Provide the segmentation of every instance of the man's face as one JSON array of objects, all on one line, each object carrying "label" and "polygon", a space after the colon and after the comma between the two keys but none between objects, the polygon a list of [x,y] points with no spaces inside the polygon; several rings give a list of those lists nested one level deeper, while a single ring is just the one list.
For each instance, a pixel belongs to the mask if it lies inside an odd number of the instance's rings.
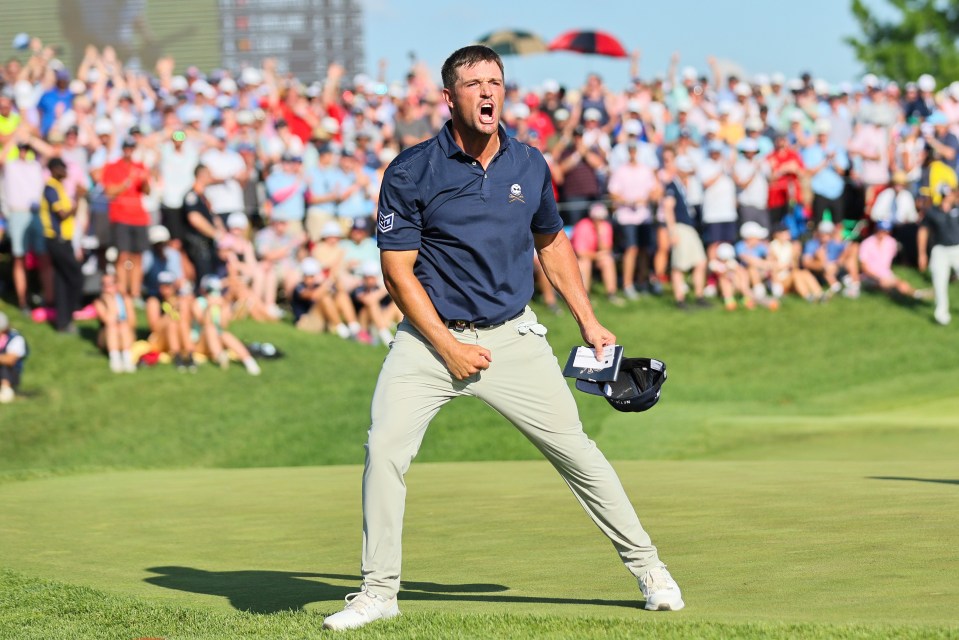
[{"label": "man's face", "polygon": [[4,96],[0,98],[0,115],[5,117],[9,116],[12,110],[12,100],[8,97]]},{"label": "man's face", "polygon": [[490,136],[497,132],[502,108],[505,98],[505,89],[501,70],[495,62],[488,61],[469,66],[462,66],[457,69],[457,79],[452,91],[444,88],[444,96],[456,122],[477,133]]}]

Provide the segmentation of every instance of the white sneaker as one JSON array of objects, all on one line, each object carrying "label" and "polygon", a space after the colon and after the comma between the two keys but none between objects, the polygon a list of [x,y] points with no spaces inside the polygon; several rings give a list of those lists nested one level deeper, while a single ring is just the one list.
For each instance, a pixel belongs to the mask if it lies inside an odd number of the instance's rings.
[{"label": "white sneaker", "polygon": [[624,287],[623,292],[624,295],[628,300],[633,301],[638,300],[640,296],[634,287],[630,286],[628,287]]},{"label": "white sneaker", "polygon": [[951,320],[951,314],[947,311],[941,314],[938,310],[934,312],[934,318],[937,323],[944,326],[950,324]]},{"label": "white sneaker", "polygon": [[0,404],[7,404],[12,402],[15,398],[15,393],[12,387],[7,386],[0,388]]},{"label": "white sneaker", "polygon": [[324,618],[323,628],[333,630],[343,630],[359,628],[377,620],[391,618],[400,615],[396,596],[389,599],[367,592],[364,587],[364,591],[348,594],[345,599],[346,603],[344,610]]},{"label": "white sneaker", "polygon": [[685,607],[682,598],[680,588],[667,570],[665,566],[653,568],[638,579],[640,588],[646,600],[645,610],[660,610],[677,611]]}]

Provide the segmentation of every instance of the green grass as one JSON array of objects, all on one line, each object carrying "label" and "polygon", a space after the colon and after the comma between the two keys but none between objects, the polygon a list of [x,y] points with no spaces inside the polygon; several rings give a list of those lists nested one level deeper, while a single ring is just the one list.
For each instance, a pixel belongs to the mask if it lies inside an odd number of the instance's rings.
[{"label": "green grass", "polygon": [[[793,300],[780,311],[678,313],[664,300],[647,299],[625,310],[600,305],[601,317],[632,353],[661,357],[670,368],[662,402],[645,415],[618,414],[600,399],[576,394],[586,429],[616,465],[638,511],[684,590],[688,608],[675,615],[642,614],[636,585],[553,472],[526,441],[484,405],[467,400],[449,404],[434,422],[409,477],[401,619],[348,637],[764,638],[769,637],[956,637],[959,633],[959,558],[952,550],[957,524],[955,455],[959,449],[957,328],[936,326],[929,305],[898,305],[879,295],[814,307]],[[356,588],[360,535],[359,480],[372,386],[385,350],[295,332],[287,326],[237,325],[237,333],[249,340],[272,340],[288,355],[266,363],[261,379],[207,367],[190,377],[165,366],[117,377],[89,343],[20,322],[33,347],[22,399],[0,411],[0,635],[21,638],[303,638],[318,635],[322,615],[340,608],[343,595]],[[542,318],[560,358],[580,339],[569,315]]]}]

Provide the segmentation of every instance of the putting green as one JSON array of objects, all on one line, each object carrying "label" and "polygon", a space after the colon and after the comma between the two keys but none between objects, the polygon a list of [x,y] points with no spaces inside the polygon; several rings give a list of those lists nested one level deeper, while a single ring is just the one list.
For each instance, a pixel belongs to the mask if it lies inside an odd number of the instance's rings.
[{"label": "putting green", "polygon": [[[616,466],[645,524],[683,588],[688,606],[677,620],[955,624],[959,621],[959,556],[954,551],[959,481],[952,462],[682,462],[616,462]],[[338,609],[344,594],[355,589],[358,581],[360,468],[353,467],[140,471],[58,477],[0,484],[0,565],[28,574],[152,600],[210,609],[233,608],[263,613],[302,608],[322,613]],[[403,611],[561,615],[632,616],[641,597],[610,546],[580,510],[558,476],[543,462],[415,464],[410,474],[405,540]]]}]

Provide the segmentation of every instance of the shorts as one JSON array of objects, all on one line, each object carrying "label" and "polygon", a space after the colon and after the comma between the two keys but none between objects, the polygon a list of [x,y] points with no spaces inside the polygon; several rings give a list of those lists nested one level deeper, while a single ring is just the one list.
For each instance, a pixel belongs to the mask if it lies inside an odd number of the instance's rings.
[{"label": "shorts", "polygon": [[184,232],[183,223],[183,208],[171,208],[161,205],[160,208],[160,217],[161,223],[169,231],[171,239],[180,240],[182,241]]},{"label": "shorts", "polygon": [[720,222],[718,223],[705,223],[703,231],[703,241],[706,246],[723,242],[735,244],[738,239],[738,231],[736,222]]},{"label": "shorts", "polygon": [[637,247],[651,251],[655,249],[656,243],[656,225],[652,223],[637,225],[630,224],[618,226],[622,248],[626,249]]},{"label": "shorts", "polygon": [[309,240],[314,243],[320,242],[322,229],[326,223],[336,220],[335,213],[331,210],[315,207],[308,210],[305,219],[305,225]]},{"label": "shorts", "polygon": [[98,241],[98,248],[104,250],[113,245],[113,238],[112,227],[107,214],[93,214],[91,217],[91,224],[94,234]]},{"label": "shorts", "polygon": [[139,225],[131,225],[120,223],[113,223],[112,228],[114,244],[119,252],[130,253],[142,253],[146,251],[150,248],[148,237],[147,226]]},{"label": "shorts", "polygon": [[15,391],[18,388],[20,383],[20,372],[17,366],[0,366],[0,380],[6,380]]},{"label": "shorts", "polygon": [[[34,214],[27,212],[12,212],[7,215],[8,225],[8,233],[10,240],[12,256],[16,258],[22,258],[28,251],[32,250],[31,245],[33,238],[36,234],[33,225]],[[42,229],[39,235],[42,239]]]},{"label": "shorts", "polygon": [[683,224],[675,224],[675,231],[678,237],[676,242],[671,251],[671,264],[673,269],[684,272],[688,271],[706,260],[706,254],[699,236],[693,227]]}]

